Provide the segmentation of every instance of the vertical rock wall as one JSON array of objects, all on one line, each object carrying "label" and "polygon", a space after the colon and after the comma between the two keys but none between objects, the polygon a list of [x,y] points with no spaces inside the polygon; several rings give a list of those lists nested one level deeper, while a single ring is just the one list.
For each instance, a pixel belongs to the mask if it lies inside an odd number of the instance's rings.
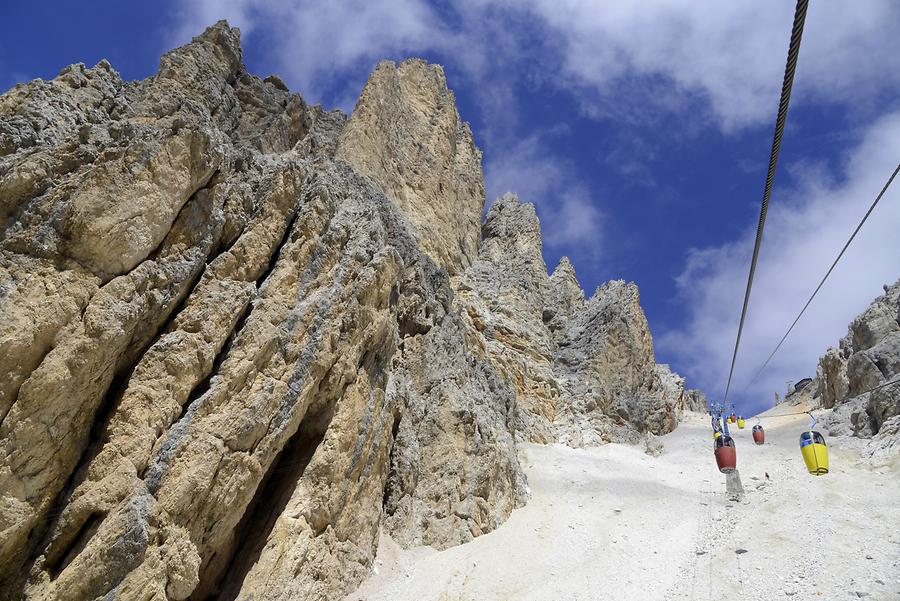
[{"label": "vertical rock wall", "polygon": [[534,208],[510,194],[496,200],[488,212],[482,232],[483,238],[478,258],[464,273],[453,279],[458,304],[475,337],[471,347],[481,349],[517,393],[517,429],[526,439],[537,442],[561,441],[576,446],[638,440],[645,432],[666,433],[677,425],[677,403],[683,403],[684,386],[669,387],[656,369],[651,336],[635,285],[616,280],[601,287],[586,302],[570,261],[564,257],[549,278],[542,256],[540,227]]},{"label": "vertical rock wall", "polygon": [[485,200],[480,151],[476,148],[468,125],[459,118],[453,94],[447,87],[443,69],[420,60],[408,60],[398,66],[388,60],[380,62],[362,92],[352,115],[340,136],[336,156],[376,183],[392,198],[409,221],[423,251],[452,274],[460,272],[473,261],[478,251],[479,229]]},{"label": "vertical rock wall", "polygon": [[836,433],[850,433],[868,438],[879,432],[887,421],[900,414],[900,384],[881,386],[900,377],[900,281],[884,288],[884,294],[876,298],[867,309],[850,323],[847,335],[840,340],[838,348],[829,348],[819,362],[815,381],[816,389],[815,394],[825,408],[835,408],[835,415],[829,419],[829,428]]},{"label": "vertical rock wall", "polygon": [[[162,59],[159,74],[143,82],[124,83],[108,64],[68,67],[55,80],[19,86],[0,98],[0,374],[0,597],[35,599],[339,598],[368,574],[382,523],[401,540],[441,547],[465,541],[497,527],[528,492],[512,440],[515,397],[489,364],[467,353],[462,321],[452,311],[448,276],[421,248],[431,248],[388,183],[333,159],[346,117],[308,106],[274,77],[261,80],[245,72],[237,32],[222,22]],[[479,156],[458,117],[439,70],[417,63],[411,67],[431,75],[433,104],[415,105],[439,125],[428,136],[435,150],[415,168],[435,188],[411,205],[434,213],[445,202],[433,191],[454,184],[470,216],[447,224],[449,268],[473,255],[482,201]],[[415,85],[392,94],[370,85],[369,97],[390,114],[404,113]],[[392,135],[381,121],[364,126],[379,140],[415,145],[419,130]]]},{"label": "vertical rock wall", "polygon": [[510,195],[495,202],[481,226],[484,196],[480,155],[439,68],[417,60],[377,66],[351,118],[307,104],[276,77],[261,79],[246,72],[237,31],[221,22],[161,59],[159,73],[143,81],[125,83],[105,60],[93,68],[73,64],[52,81],[35,81],[0,95],[0,599],[338,599],[368,575],[382,527],[403,545],[452,546],[495,529],[527,498],[527,485],[517,458],[516,439],[592,444],[670,430],[683,388],[656,369],[649,332],[634,285],[611,281],[586,302],[567,259],[548,278],[535,209]]}]

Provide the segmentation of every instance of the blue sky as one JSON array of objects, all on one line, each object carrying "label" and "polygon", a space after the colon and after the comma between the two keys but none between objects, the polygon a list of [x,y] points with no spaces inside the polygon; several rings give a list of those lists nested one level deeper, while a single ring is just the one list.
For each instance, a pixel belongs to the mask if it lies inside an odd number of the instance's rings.
[{"label": "blue sky", "polygon": [[[241,28],[247,68],[258,75],[278,74],[307,100],[349,110],[376,61],[419,56],[444,65],[462,112],[484,153],[488,202],[507,189],[536,204],[544,232],[544,255],[551,271],[562,255],[569,255],[587,293],[612,277],[636,281],[654,338],[657,356],[713,397],[722,395],[737,323],[765,173],[793,9],[790,2],[662,0],[640,2],[467,0],[451,3],[420,0],[335,0],[328,2],[269,0],[171,0],[163,2],[5,3],[0,8],[0,89],[36,77],[51,78],[67,63],[107,60],[127,79],[145,78],[155,72],[161,53],[188,40],[220,17]],[[786,135],[743,347],[738,363],[734,400],[747,413],[768,405],[787,380],[813,375],[817,358],[846,333],[847,323],[881,292],[881,285],[900,278],[900,193],[896,187],[887,196],[761,381],[745,391],[748,378],[781,336],[900,157],[900,3],[885,1],[848,2],[821,0],[810,7]]]}]

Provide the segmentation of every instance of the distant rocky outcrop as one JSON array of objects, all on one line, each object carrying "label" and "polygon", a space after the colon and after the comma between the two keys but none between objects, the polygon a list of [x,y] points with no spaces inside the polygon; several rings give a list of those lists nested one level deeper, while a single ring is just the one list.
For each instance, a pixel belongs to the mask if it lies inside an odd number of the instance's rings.
[{"label": "distant rocky outcrop", "polygon": [[781,402],[790,405],[797,405],[804,404],[810,406],[815,405],[821,397],[818,380],[814,378],[803,378],[792,385]]},{"label": "distant rocky outcrop", "polygon": [[[798,382],[785,398],[785,402],[792,404],[804,403],[810,406],[834,410],[823,422],[830,433],[837,435],[849,435],[880,440],[888,438],[888,432],[897,429],[893,425],[884,432],[883,428],[900,414],[900,280],[884,288],[884,294],[875,299],[870,306],[849,325],[847,335],[840,340],[837,348],[829,348],[819,361],[815,378],[806,378]],[[888,447],[900,449],[900,444],[886,443]]]},{"label": "distant rocky outcrop", "polygon": [[238,31],[221,22],[161,59],[159,73],[143,81],[124,82],[108,63],[68,66],[55,79],[20,85],[0,96],[0,599],[339,599],[369,574],[381,528],[403,545],[452,546],[493,530],[527,500],[528,489],[517,455],[517,439],[582,444],[632,440],[675,428],[678,410],[696,408],[699,396],[684,390],[683,379],[655,364],[651,339],[635,285],[610,281],[586,301],[568,259],[548,277],[534,208],[509,195],[496,201],[481,225],[484,197],[480,154],[459,115],[441,68],[416,60],[378,65],[351,116],[308,105],[275,77],[253,77],[243,64]]},{"label": "distant rocky outcrop", "polygon": [[[892,285],[884,287],[884,294],[875,299],[866,311],[850,323],[847,336],[841,339],[837,349],[830,348],[820,360],[817,370],[817,392],[824,407],[836,409],[828,425],[835,432],[845,432],[864,437],[870,437],[878,433],[887,421],[900,414],[900,279]],[[880,386],[897,379],[898,385]]]},{"label": "distant rocky outcrop", "polygon": [[640,307],[637,286],[619,280],[609,282],[598,288],[581,310],[575,312],[554,356],[556,374],[560,383],[560,401],[558,425],[562,441],[575,446],[611,441],[636,441],[641,433],[661,434],[671,431],[677,424],[676,405],[679,401],[662,382],[656,369],[651,338],[646,320]]},{"label": "distant rocky outcrop", "polygon": [[644,433],[663,434],[676,426],[678,411],[686,408],[683,379],[666,369],[659,372],[654,359],[652,340],[635,285],[616,280],[603,285],[586,301],[570,261],[564,257],[549,278],[542,254],[540,226],[533,205],[521,203],[515,195],[506,194],[490,207],[482,231],[483,240],[478,258],[464,273],[453,279],[457,303],[472,329],[471,348],[480,348],[517,393],[517,429],[526,439],[537,442],[559,441],[576,446],[614,442],[636,442]]},{"label": "distant rocky outcrop", "polygon": [[677,373],[672,372],[670,366],[666,364],[656,364],[656,370],[662,386],[664,387],[668,398],[676,399],[675,404],[676,411],[691,411],[701,413],[707,413],[707,396],[699,389],[685,389],[685,379]]}]

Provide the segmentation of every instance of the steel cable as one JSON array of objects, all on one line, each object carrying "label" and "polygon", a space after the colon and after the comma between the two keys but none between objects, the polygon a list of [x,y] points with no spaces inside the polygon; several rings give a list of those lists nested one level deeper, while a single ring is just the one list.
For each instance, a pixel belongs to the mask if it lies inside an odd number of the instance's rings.
[{"label": "steel cable", "polygon": [[895,178],[900,168],[899,163],[888,180],[857,226],[812,294],[784,335],[771,353],[747,385],[747,388],[754,383],[764,370],[785,341],[808,307],[834,269],[857,234],[885,193]]},{"label": "steel cable", "polygon": [[803,29],[808,6],[808,0],[798,0],[796,5],[794,19],[775,129],[755,242],[735,345],[725,392],[723,400],[727,400],[740,343],[762,240],[763,232],[781,144],[799,52]]}]

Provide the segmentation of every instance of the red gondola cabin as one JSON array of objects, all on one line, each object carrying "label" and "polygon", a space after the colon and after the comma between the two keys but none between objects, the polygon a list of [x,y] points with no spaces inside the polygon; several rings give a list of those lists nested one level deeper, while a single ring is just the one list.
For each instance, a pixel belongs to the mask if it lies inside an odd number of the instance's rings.
[{"label": "red gondola cabin", "polygon": [[763,427],[760,425],[755,425],[752,429],[752,434],[754,442],[758,445],[764,444],[765,440],[765,433]]},{"label": "red gondola cabin", "polygon": [[728,473],[736,469],[736,451],[733,439],[729,436],[724,434],[715,439],[715,456],[717,465],[720,472],[724,473]]}]

